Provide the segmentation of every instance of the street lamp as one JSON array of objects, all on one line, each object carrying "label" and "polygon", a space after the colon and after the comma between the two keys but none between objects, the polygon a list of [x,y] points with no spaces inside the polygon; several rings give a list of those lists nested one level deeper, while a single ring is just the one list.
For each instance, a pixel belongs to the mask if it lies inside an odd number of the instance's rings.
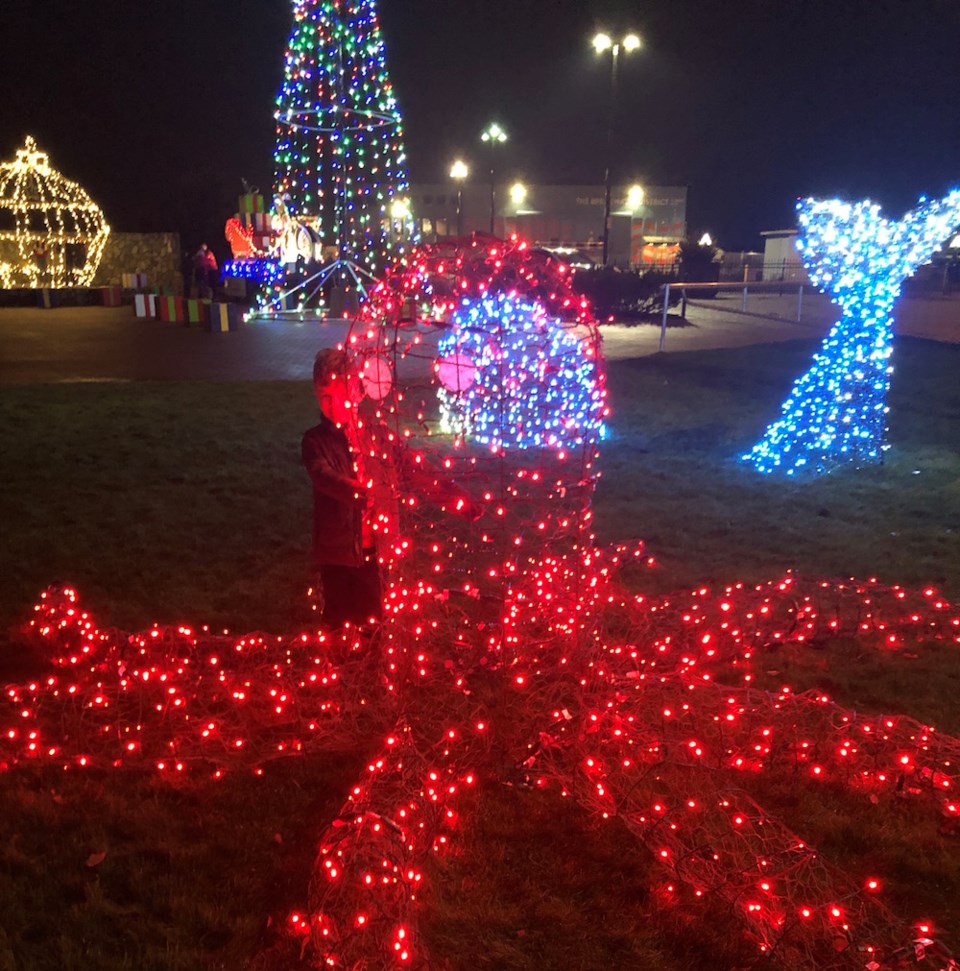
[{"label": "street lamp", "polygon": [[622,48],[625,53],[630,53],[640,48],[641,44],[640,38],[635,33],[629,33],[617,42],[605,33],[597,33],[593,39],[593,45],[597,55],[604,55],[608,50],[611,54],[611,87],[609,105],[607,141],[607,155],[605,175],[605,189],[602,264],[606,266],[608,258],[611,211],[611,175],[614,146],[614,129],[616,110],[619,56]]},{"label": "street lamp", "polygon": [[463,236],[462,219],[462,205],[463,183],[469,174],[468,166],[461,160],[456,160],[453,164],[450,171],[450,178],[456,181],[457,185],[457,207],[456,211],[457,223],[457,237]]},{"label": "street lamp", "polygon": [[506,142],[508,138],[506,131],[496,122],[492,122],[481,134],[481,140],[491,148],[490,159],[490,234],[494,233],[496,203],[495,196],[495,176],[494,161],[495,155],[492,149],[497,145]]},{"label": "street lamp", "polygon": [[639,209],[643,204],[645,197],[645,192],[642,186],[635,184],[629,188],[627,196],[627,207],[632,213]]},{"label": "street lamp", "polygon": [[390,208],[390,213],[393,223],[393,227],[398,236],[403,236],[406,230],[406,223],[412,216],[412,212],[409,200],[397,197],[392,200]]}]

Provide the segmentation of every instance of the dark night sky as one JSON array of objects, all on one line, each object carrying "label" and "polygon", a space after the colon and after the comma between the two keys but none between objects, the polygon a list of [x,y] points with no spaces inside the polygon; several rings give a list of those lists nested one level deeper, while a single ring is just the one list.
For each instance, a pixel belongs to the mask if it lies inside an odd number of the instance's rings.
[{"label": "dark night sky", "polygon": [[[645,49],[622,60],[615,180],[688,185],[690,232],[707,229],[728,249],[760,247],[759,231],[793,225],[793,199],[806,193],[872,197],[897,214],[923,193],[936,194],[960,181],[960,2],[954,0],[385,0],[379,1],[388,61],[405,123],[412,181],[440,180],[456,155],[479,160],[478,133],[494,117],[512,133],[502,174],[537,181],[600,183],[603,175],[609,61],[596,58],[588,41],[599,25],[632,27],[644,38]],[[180,230],[188,247],[205,235],[222,250],[222,223],[232,212],[242,176],[267,188],[272,166],[273,110],[291,18],[289,0],[42,0],[5,0],[0,30],[0,158],[9,159],[27,132],[34,134],[62,173],[86,186],[117,230]]]}]

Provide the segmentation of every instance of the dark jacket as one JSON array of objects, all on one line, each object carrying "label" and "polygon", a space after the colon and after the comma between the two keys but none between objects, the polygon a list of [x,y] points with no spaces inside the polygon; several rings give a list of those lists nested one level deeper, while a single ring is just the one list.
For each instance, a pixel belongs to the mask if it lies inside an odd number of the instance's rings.
[{"label": "dark jacket", "polygon": [[329,419],[322,417],[321,422],[306,432],[302,440],[302,461],[311,479],[313,487],[313,519],[312,542],[314,562],[316,566],[336,565],[357,567],[362,564],[362,519],[365,507],[365,498],[356,498],[357,489],[352,458],[345,434]]}]

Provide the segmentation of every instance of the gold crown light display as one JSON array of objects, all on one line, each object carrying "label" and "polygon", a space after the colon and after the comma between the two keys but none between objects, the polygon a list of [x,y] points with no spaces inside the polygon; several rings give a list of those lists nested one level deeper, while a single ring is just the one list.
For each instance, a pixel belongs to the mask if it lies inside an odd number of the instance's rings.
[{"label": "gold crown light display", "polygon": [[110,230],[101,210],[84,190],[51,167],[48,155],[39,150],[34,139],[28,136],[12,162],[0,163],[0,288],[91,286],[102,256]]}]

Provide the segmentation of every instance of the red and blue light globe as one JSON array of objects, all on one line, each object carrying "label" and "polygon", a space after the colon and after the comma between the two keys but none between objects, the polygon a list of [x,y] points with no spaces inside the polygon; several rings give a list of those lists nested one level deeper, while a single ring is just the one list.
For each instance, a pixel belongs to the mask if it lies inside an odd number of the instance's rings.
[{"label": "red and blue light globe", "polygon": [[594,449],[603,437],[607,406],[601,339],[587,302],[571,288],[571,269],[552,255],[529,247],[524,241],[474,237],[420,248],[409,260],[392,268],[365,304],[348,337],[347,348],[356,363],[366,397],[376,403],[380,418],[394,417],[417,439],[438,434],[466,446],[480,446],[492,452],[551,452],[553,462],[580,449]]},{"label": "red and blue light globe", "polygon": [[543,304],[512,294],[501,293],[462,301],[438,344],[437,376],[442,429],[498,451],[506,449],[548,449],[560,454],[598,442],[604,436],[605,392],[597,339],[588,326],[566,323],[549,315]]},{"label": "red and blue light globe", "polygon": [[[500,614],[515,628],[521,615],[548,626],[560,620],[525,607],[554,590],[572,590],[582,579],[581,559],[593,548],[591,501],[598,474],[598,456],[608,410],[600,334],[585,300],[571,290],[569,266],[521,242],[483,237],[424,248],[388,273],[354,323],[345,345],[360,375],[365,400],[360,405],[360,416],[415,454],[422,467],[436,470],[466,492],[479,516],[471,521],[436,514],[428,500],[401,482],[400,534],[406,543],[389,570],[392,591],[420,589],[424,550],[443,560],[443,588],[500,603]],[[486,630],[484,650],[501,650],[509,639],[505,629]],[[564,614],[564,632],[571,633],[576,622]]]}]

